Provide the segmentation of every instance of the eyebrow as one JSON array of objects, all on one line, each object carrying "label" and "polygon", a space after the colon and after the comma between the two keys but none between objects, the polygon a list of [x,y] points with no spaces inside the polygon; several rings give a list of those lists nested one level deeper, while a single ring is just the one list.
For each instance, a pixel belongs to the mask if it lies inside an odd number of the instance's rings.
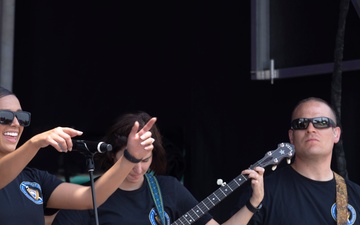
[{"label": "eyebrow", "polygon": [[151,158],[152,156],[152,155],[146,158],[141,159],[143,160],[147,160]]}]

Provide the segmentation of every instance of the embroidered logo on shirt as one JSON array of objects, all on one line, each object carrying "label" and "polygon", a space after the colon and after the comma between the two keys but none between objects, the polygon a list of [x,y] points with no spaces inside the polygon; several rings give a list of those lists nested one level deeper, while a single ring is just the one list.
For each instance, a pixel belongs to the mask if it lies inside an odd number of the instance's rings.
[{"label": "embroidered logo on shirt", "polygon": [[[347,205],[348,211],[348,215],[349,215],[347,223],[347,225],[353,225],[355,222],[357,218],[357,214],[353,206],[349,204]],[[337,221],[337,217],[336,214],[337,212],[336,207],[337,209],[336,204],[337,203],[334,203],[331,208],[331,213],[334,220]]]},{"label": "embroidered logo on shirt", "polygon": [[20,189],[25,196],[36,204],[43,204],[43,201],[41,187],[38,183],[34,182],[23,181],[20,185]]},{"label": "embroidered logo on shirt", "polygon": [[[157,213],[155,208],[152,208],[152,209],[149,214],[149,219],[151,223],[151,225],[161,225],[160,218],[158,214]],[[170,219],[167,213],[165,212],[164,211],[165,216],[166,224],[170,224]]]}]

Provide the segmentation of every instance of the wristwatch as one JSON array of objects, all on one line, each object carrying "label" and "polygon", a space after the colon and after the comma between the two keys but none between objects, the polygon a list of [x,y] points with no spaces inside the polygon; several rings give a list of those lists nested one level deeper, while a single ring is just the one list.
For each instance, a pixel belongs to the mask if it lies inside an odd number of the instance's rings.
[{"label": "wristwatch", "polygon": [[261,209],[262,207],[262,203],[259,204],[258,207],[254,207],[251,203],[249,199],[246,204],[246,206],[249,210],[250,211],[253,213],[255,213]]}]

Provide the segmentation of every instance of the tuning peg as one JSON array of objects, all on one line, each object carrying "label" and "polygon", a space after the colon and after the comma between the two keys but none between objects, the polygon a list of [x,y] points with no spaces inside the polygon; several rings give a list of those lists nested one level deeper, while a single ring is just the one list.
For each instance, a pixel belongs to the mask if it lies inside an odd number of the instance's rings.
[{"label": "tuning peg", "polygon": [[222,179],[218,179],[217,181],[217,185],[224,186],[226,185],[226,182],[222,182],[224,181]]},{"label": "tuning peg", "polygon": [[273,165],[272,168],[273,172],[277,167],[277,165]]}]

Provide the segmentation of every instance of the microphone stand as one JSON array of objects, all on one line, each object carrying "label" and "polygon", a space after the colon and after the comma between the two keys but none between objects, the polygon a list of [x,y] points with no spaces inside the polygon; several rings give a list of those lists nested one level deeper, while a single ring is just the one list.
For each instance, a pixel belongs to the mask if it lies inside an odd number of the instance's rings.
[{"label": "microphone stand", "polygon": [[86,164],[87,164],[89,174],[91,183],[91,188],[93,204],[94,211],[95,217],[96,225],[99,225],[98,212],[97,210],[96,197],[94,189],[94,179],[93,172],[95,167],[94,164],[94,160],[93,158],[94,154],[90,154],[92,155],[85,155],[87,160]]},{"label": "microphone stand", "polygon": [[[98,213],[97,211],[96,198],[94,189],[94,181],[93,172],[95,167],[94,164],[94,155],[98,152],[104,152],[104,150],[111,151],[112,149],[112,145],[101,142],[97,143],[98,142],[92,142],[81,140],[72,140],[74,145],[73,148],[78,150],[79,152],[85,156],[87,160],[86,162],[88,169],[89,174],[91,183],[91,188],[93,204],[94,211],[95,217],[96,225],[99,225]],[[94,151],[95,146],[97,151]],[[92,147],[92,150],[88,149]]]}]

